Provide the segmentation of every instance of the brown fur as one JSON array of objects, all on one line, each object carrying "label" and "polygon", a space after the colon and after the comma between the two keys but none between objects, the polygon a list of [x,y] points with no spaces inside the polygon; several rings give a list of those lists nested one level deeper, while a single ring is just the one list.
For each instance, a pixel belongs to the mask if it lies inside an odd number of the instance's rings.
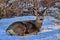
[{"label": "brown fur", "polygon": [[[7,31],[12,29],[15,33],[16,34],[12,33],[12,35],[17,35],[24,36],[25,34],[26,29],[25,25],[20,22],[16,22],[10,25],[10,27],[5,31],[9,32]],[[10,30],[10,32],[11,32],[11,31]]]}]

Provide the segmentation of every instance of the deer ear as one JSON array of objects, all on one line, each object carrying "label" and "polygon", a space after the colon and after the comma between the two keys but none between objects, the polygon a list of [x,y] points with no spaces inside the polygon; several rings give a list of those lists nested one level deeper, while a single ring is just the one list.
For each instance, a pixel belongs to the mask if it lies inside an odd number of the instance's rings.
[{"label": "deer ear", "polygon": [[44,10],[46,11],[42,14],[45,16],[47,15],[47,10]]},{"label": "deer ear", "polygon": [[38,12],[38,15],[41,16],[45,16],[46,14],[46,10],[45,10],[41,12]]},{"label": "deer ear", "polygon": [[47,11],[47,7],[46,9],[45,9],[40,13],[44,16],[45,16]]}]

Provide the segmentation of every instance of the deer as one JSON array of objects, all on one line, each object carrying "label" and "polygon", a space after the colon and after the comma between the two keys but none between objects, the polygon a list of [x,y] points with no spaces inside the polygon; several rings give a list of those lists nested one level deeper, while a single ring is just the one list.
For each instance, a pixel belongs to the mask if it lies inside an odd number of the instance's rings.
[{"label": "deer", "polygon": [[[48,8],[52,6],[51,4],[57,2],[57,0],[50,0],[51,2],[48,1],[48,0],[44,1],[46,0],[42,0],[41,2],[35,2],[34,0],[32,1],[33,7],[32,11],[29,10],[30,14],[33,13],[34,13],[35,17],[36,15],[36,20],[34,21],[27,21],[19,22],[19,21],[14,23],[10,25],[6,31],[8,33],[12,35],[16,35],[23,36],[29,34],[35,34],[39,33],[43,23],[44,17],[44,15],[45,17],[47,13],[46,12]],[[47,6],[46,7],[46,9],[42,10],[44,11],[39,12],[38,9],[41,5]],[[18,12],[19,14],[18,10],[16,13],[18,13],[15,15],[19,16]],[[24,6],[21,10],[25,8]],[[17,7],[17,9],[15,11],[19,9]],[[23,10],[22,13],[23,14]],[[28,2],[28,1],[27,0],[27,2]],[[18,3],[18,2],[17,1],[17,3]],[[41,4],[40,5],[40,3],[41,3]],[[7,11],[8,11],[8,10],[7,9]],[[28,15],[29,15],[29,14],[28,13]],[[23,16],[24,16],[25,15],[23,15]],[[17,30],[16,31],[16,29],[17,29]]]}]

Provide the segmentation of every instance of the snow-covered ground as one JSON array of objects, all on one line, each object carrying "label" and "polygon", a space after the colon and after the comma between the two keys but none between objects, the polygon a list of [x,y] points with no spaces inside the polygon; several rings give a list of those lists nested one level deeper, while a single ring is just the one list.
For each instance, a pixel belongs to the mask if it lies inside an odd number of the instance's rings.
[{"label": "snow-covered ground", "polygon": [[28,35],[23,37],[21,36],[11,36],[7,34],[6,35],[6,30],[8,27],[10,25],[14,22],[19,21],[32,20],[36,20],[36,17],[34,16],[27,16],[25,17],[24,15],[23,17],[19,17],[6,19],[1,19],[0,22],[0,40],[60,40],[59,36],[60,38],[60,25],[59,25],[54,22],[60,22],[60,20],[54,19],[53,17],[49,16],[45,16],[45,18],[43,22],[42,28],[40,30],[42,31],[36,35]]}]

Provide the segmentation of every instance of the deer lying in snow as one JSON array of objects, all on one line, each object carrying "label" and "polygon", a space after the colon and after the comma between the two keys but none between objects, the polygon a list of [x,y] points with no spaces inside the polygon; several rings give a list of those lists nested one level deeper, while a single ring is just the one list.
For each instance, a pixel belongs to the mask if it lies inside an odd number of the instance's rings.
[{"label": "deer lying in snow", "polygon": [[[44,19],[44,17],[46,15],[46,11],[48,9],[48,7],[52,6],[51,3],[53,3],[60,0],[49,0],[49,1],[48,0],[41,0],[41,2],[36,2],[36,1],[30,2],[28,3],[28,0],[26,0],[26,2],[24,1],[22,3],[20,3],[20,1],[19,0],[14,1],[13,3],[10,3],[7,1],[9,4],[5,4],[9,6],[6,6],[5,7],[3,6],[3,7],[0,7],[0,11],[2,11],[0,12],[0,18],[10,18],[15,16],[26,16],[26,15],[35,15],[36,16],[36,20],[35,21],[16,22],[10,25],[6,31],[8,34],[11,34],[11,35],[19,35],[19,36],[23,36],[27,34],[37,34],[40,31],[40,28],[41,28]],[[40,12],[38,11],[38,9],[40,6],[46,6],[47,8]],[[28,5],[30,3],[30,5]],[[0,1],[1,2],[1,0]],[[22,4],[20,5],[20,4]],[[26,9],[24,10],[24,9]],[[27,10],[27,11],[26,11]],[[25,14],[24,14],[25,13]]]}]

